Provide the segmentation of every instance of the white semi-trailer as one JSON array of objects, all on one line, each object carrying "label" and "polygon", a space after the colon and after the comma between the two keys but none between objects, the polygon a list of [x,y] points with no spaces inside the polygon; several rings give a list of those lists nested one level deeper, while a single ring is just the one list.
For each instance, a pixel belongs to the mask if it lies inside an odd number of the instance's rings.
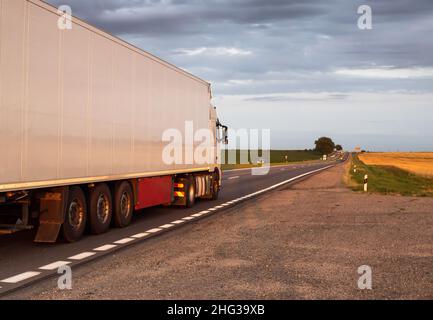
[{"label": "white semi-trailer", "polygon": [[163,160],[168,141],[163,137],[168,130],[175,130],[185,137],[193,125],[194,131],[206,129],[214,134],[206,147],[216,150],[218,142],[226,140],[227,128],[220,125],[215,110],[211,105],[211,91],[210,84],[170,64],[76,18],[72,19],[71,28],[61,28],[59,22],[61,15],[57,9],[39,0],[0,0],[0,233],[4,234],[34,227],[38,227],[35,242],[55,242],[61,231],[65,240],[71,242],[80,239],[87,228],[94,234],[106,232],[110,226],[125,227],[130,223],[133,211],[161,204],[192,206],[196,198],[216,199],[221,185],[221,173],[217,151],[205,163],[190,156],[199,147],[203,148],[203,141],[176,139],[170,142],[185,151],[182,157],[185,161],[168,162]]}]

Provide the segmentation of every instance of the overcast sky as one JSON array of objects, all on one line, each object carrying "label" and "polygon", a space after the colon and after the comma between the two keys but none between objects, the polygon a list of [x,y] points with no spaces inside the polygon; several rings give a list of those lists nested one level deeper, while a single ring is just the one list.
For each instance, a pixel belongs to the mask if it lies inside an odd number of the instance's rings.
[{"label": "overcast sky", "polygon": [[[379,0],[369,1],[331,0],[325,1],[299,0],[75,0],[48,0],[52,5],[69,4],[74,15],[178,66],[212,83],[215,103],[218,108],[221,121],[234,128],[271,128],[272,148],[311,148],[316,137],[327,135],[348,149],[358,146],[371,150],[433,150],[433,0]],[[357,7],[367,4],[371,6],[373,13],[373,30],[359,30]]]}]

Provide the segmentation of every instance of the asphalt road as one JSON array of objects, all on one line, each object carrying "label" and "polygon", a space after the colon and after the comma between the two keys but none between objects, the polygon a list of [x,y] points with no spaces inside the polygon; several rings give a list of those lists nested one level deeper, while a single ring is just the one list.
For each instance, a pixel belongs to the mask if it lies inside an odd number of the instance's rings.
[{"label": "asphalt road", "polygon": [[[91,262],[91,260],[120,249],[129,244],[118,240],[131,239],[132,235],[142,234],[150,230],[161,230],[161,226],[168,225],[174,221],[188,217],[200,212],[213,213],[205,210],[218,211],[222,210],[227,206],[233,206],[238,202],[226,204],[231,201],[270,187],[287,180],[331,165],[333,161],[320,163],[300,164],[272,167],[267,175],[251,175],[251,169],[234,170],[225,172],[223,178],[223,186],[218,201],[198,201],[194,207],[190,209],[163,207],[158,207],[142,210],[136,213],[133,222],[129,227],[122,229],[112,229],[106,234],[95,236],[87,236],[80,241],[72,244],[58,243],[53,245],[37,244],[32,242],[36,231],[28,231],[0,237],[0,296],[21,287],[31,285],[37,281],[56,274],[59,263],[67,261],[71,266]],[[71,261],[70,257],[90,252],[92,256]],[[135,237],[134,241],[146,241],[144,236],[142,240]],[[101,247],[105,250],[94,250]],[[8,278],[13,280],[4,282]],[[198,219],[190,219],[195,222]],[[184,223],[191,220],[183,220]]]}]

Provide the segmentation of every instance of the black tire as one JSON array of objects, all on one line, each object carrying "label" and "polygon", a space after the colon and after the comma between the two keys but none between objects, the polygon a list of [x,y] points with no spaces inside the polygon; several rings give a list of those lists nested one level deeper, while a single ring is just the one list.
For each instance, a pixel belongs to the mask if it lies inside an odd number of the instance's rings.
[{"label": "black tire", "polygon": [[65,210],[65,220],[62,226],[62,234],[65,241],[71,243],[77,241],[81,239],[84,233],[86,227],[87,217],[87,205],[85,195],[80,187],[71,187],[69,191],[68,199]]},{"label": "black tire", "polygon": [[89,215],[90,230],[92,234],[101,234],[107,232],[110,226],[111,221],[112,217],[112,200],[111,193],[109,188],[106,183],[102,183],[97,185],[93,188],[89,190]]},{"label": "black tire", "polygon": [[188,208],[190,208],[194,206],[195,204],[195,193],[196,189],[195,184],[195,178],[193,177],[189,177],[187,180],[185,187],[185,194],[186,202],[185,206]]},{"label": "black tire", "polygon": [[212,200],[217,200],[219,196],[220,187],[219,184],[219,178],[217,174],[215,174],[213,175],[212,184]]},{"label": "black tire", "polygon": [[131,222],[133,214],[134,208],[133,194],[131,186],[128,182],[124,181],[116,184],[114,193],[113,206],[113,223],[115,227],[122,228],[128,226]]}]

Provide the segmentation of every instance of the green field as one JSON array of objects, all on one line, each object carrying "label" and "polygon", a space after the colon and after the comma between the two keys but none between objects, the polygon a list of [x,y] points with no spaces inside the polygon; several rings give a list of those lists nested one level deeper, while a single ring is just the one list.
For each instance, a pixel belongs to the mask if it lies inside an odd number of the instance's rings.
[{"label": "green field", "polygon": [[[388,166],[366,165],[359,160],[358,156],[354,155],[352,159],[350,170],[350,176],[351,180],[350,187],[356,191],[363,191],[364,174],[368,174],[368,191],[386,194],[398,194],[406,196],[433,196],[433,179],[417,175],[393,166]],[[355,164],[357,167],[357,173],[352,172]]]},{"label": "green field", "polygon": [[[271,165],[275,165],[287,163],[292,163],[308,161],[316,160],[320,160],[322,155],[316,151],[302,150],[270,150],[270,161]],[[246,168],[251,167],[257,164],[257,159],[253,159],[252,155],[246,150],[236,150],[236,164],[223,164],[222,166],[223,170],[227,170],[239,168]],[[228,163],[228,150],[224,150],[222,153],[223,163]],[[241,156],[245,159],[247,159],[248,163],[240,163]],[[287,156],[287,162],[285,157],[285,156]],[[259,158],[261,155],[259,152]]]}]

